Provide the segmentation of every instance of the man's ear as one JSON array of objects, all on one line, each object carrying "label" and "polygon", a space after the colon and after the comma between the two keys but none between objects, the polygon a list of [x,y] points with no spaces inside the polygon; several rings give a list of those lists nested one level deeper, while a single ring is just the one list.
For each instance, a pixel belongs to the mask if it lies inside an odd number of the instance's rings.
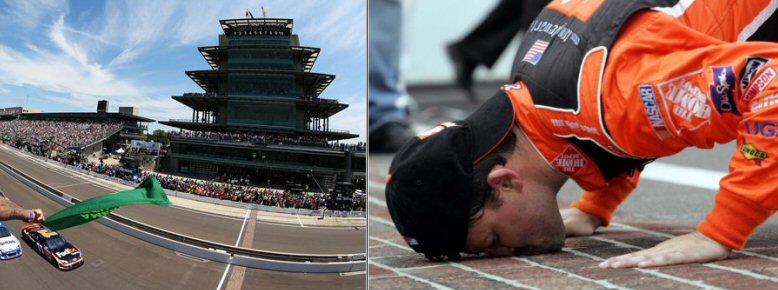
[{"label": "man's ear", "polygon": [[518,173],[514,170],[503,166],[504,165],[495,165],[489,173],[487,177],[487,182],[493,190],[504,189],[512,189],[516,191],[520,191],[522,186]]}]

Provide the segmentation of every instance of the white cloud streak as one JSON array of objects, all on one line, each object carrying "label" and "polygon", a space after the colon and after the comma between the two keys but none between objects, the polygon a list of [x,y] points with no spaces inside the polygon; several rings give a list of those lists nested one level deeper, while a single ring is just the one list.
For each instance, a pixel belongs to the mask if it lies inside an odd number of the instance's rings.
[{"label": "white cloud streak", "polygon": [[[138,78],[149,70],[148,65],[138,60],[167,51],[185,49],[194,51],[197,45],[215,45],[221,30],[218,19],[242,18],[247,8],[257,17],[261,16],[260,2],[253,0],[221,1],[194,0],[190,1],[107,1],[103,11],[77,11],[81,17],[74,21],[69,15],[71,9],[65,0],[9,0],[0,3],[0,29],[4,39],[19,39],[23,41],[0,42],[0,93],[13,95],[19,87],[32,87],[51,94],[41,97],[43,100],[92,111],[97,100],[108,99],[115,106],[140,106],[143,114],[158,120],[191,117],[191,110],[170,98],[192,86],[174,84],[150,85]],[[261,1],[269,13],[269,17],[295,19],[295,33],[301,36],[302,45],[322,47],[324,59],[336,55],[348,55],[364,58],[366,43],[366,4],[359,0],[327,1],[323,0],[297,1]],[[353,96],[340,101],[350,103],[350,108],[332,118],[332,127],[351,131],[364,137],[365,111],[365,97],[355,96],[364,92],[350,92],[348,88],[338,91]],[[363,83],[363,79],[347,81],[353,83]],[[321,71],[325,73],[339,73],[336,71]],[[180,71],[192,68],[181,66]],[[348,82],[342,78],[337,82]]]}]

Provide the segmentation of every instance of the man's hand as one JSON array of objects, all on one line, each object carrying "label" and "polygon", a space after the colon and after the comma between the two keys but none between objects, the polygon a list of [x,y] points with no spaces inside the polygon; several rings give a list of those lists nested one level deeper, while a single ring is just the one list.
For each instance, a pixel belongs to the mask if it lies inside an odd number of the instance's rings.
[{"label": "man's hand", "polygon": [[566,236],[588,236],[593,234],[596,229],[602,225],[601,219],[575,208],[567,208],[560,211],[564,223]]},{"label": "man's hand", "polygon": [[702,233],[696,231],[691,233],[673,238],[663,242],[651,248],[628,254],[610,258],[599,265],[602,268],[619,268],[638,267],[642,268],[672,265],[690,263],[704,263],[728,258],[731,251],[731,249],[703,235]]},{"label": "man's hand", "polygon": [[33,222],[37,223],[41,223],[45,221],[45,217],[41,209],[31,209],[27,210],[20,207],[6,198],[0,197],[0,221],[11,220],[15,219],[25,221],[29,223]]},{"label": "man's hand", "polygon": [[[40,209],[31,209],[30,212],[32,212],[31,216],[33,217],[32,220],[29,220],[29,216],[28,217],[28,222],[35,223],[42,223],[45,221],[45,217],[42,210]],[[29,213],[27,214],[30,215]]]}]

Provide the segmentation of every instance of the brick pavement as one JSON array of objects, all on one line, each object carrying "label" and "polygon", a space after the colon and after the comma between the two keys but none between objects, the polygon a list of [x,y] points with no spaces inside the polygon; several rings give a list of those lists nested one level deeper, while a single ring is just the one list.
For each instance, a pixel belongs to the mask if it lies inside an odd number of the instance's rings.
[{"label": "brick pavement", "polygon": [[557,253],[522,257],[502,258],[469,257],[458,263],[429,262],[423,256],[412,251],[395,230],[385,206],[382,179],[388,158],[375,158],[371,157],[371,168],[369,180],[369,284],[369,289],[614,289],[778,289],[778,245],[775,241],[759,240],[751,241],[745,250],[734,252],[730,259],[706,264],[692,264],[646,269],[601,269],[596,265],[601,261],[610,257],[646,248],[675,236],[693,231],[692,227],[663,222],[622,220],[617,218],[611,226],[599,230],[593,237],[581,237],[568,239],[563,250]]}]

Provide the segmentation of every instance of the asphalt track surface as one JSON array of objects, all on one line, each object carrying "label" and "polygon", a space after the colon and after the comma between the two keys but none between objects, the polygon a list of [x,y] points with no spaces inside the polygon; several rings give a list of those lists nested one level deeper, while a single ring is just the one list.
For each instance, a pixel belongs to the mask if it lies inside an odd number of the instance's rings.
[{"label": "asphalt track surface", "polygon": [[[353,254],[366,252],[365,243],[366,228],[362,227],[312,227],[257,221],[252,248],[270,251],[309,254]],[[240,232],[244,219],[218,215],[174,206],[169,208],[147,205],[120,208],[116,213],[125,217],[153,226],[184,235],[224,244],[233,245]],[[38,160],[32,161],[27,157],[21,157],[6,150],[0,150],[0,160],[38,180],[81,200],[117,191],[93,182],[87,177],[73,175],[72,171],[58,167],[48,167],[42,164]]]},{"label": "asphalt track surface", "polygon": [[[460,263],[432,263],[410,249],[396,231],[386,210],[383,182],[392,156],[371,154],[369,176],[369,287],[373,289],[592,289],[778,289],[778,218],[774,217],[758,228],[751,237],[744,251],[734,253],[730,259],[713,263],[685,265],[640,270],[636,269],[604,270],[596,266],[603,259],[649,247],[675,236],[691,232],[713,206],[719,176],[727,171],[728,160],[735,151],[734,143],[718,145],[712,150],[688,149],[675,156],[661,159],[647,166],[637,189],[620,208],[611,226],[600,230],[593,237],[571,238],[567,240],[564,250],[558,253],[510,258],[480,258],[468,259]],[[416,130],[426,130],[439,123],[462,118],[478,106],[467,101],[462,93],[449,86],[413,87],[409,90],[419,104],[414,116]],[[572,182],[568,182],[557,195],[561,207],[579,198],[580,189]],[[499,84],[478,84],[477,90],[481,101],[496,93]]]},{"label": "asphalt track surface", "polygon": [[[58,270],[22,241],[23,255],[19,258],[0,262],[0,289],[262,289],[274,287],[278,289],[319,289],[324,284],[339,289],[363,289],[366,277],[364,273],[338,274],[288,273],[238,267],[229,267],[225,264],[187,256],[128,236],[97,223],[90,223],[61,231],[63,236],[82,251],[85,261],[84,266],[68,272]],[[49,214],[59,210],[63,207],[2,172],[0,176],[0,189],[6,197],[25,208],[39,207]],[[22,221],[7,221],[6,223],[15,236],[19,238]],[[236,279],[233,274],[237,269],[246,272]],[[235,245],[237,238],[237,233],[228,244]]]}]

